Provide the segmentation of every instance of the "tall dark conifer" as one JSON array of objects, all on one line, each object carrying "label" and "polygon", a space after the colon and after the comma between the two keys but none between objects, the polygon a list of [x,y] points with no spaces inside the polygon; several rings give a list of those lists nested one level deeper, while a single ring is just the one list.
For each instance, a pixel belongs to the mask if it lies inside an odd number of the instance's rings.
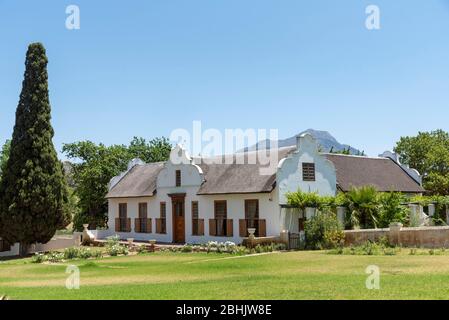
[{"label": "tall dark conifer", "polygon": [[29,46],[26,57],[26,66],[19,103],[16,112],[16,121],[11,144],[10,153],[0,185],[0,236],[10,243],[20,242],[23,255],[31,243],[47,243],[58,229],[67,221],[64,211],[67,198],[67,191],[62,170],[62,165],[58,158],[52,142],[54,132],[50,122],[51,116],[48,88],[47,59],[44,46],[39,43],[34,43]]}]

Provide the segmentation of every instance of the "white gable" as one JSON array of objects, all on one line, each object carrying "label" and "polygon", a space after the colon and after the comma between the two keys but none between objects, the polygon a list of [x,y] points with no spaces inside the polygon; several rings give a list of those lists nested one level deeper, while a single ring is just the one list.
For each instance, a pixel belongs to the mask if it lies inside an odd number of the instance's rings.
[{"label": "white gable", "polygon": [[[308,134],[304,134],[297,137],[297,150],[279,162],[277,173],[277,184],[279,188],[279,204],[286,204],[287,201],[285,195],[288,192],[294,192],[300,190],[304,192],[316,192],[323,196],[332,195],[336,195],[336,172],[333,163],[320,154],[318,149],[318,145],[312,135]],[[303,181],[302,168],[303,163],[315,163],[315,181]]]}]

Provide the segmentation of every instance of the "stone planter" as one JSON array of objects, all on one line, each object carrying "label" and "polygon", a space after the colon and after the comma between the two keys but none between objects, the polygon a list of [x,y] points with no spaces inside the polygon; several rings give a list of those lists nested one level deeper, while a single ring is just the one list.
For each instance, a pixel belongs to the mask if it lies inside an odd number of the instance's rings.
[{"label": "stone planter", "polygon": [[256,229],[254,228],[249,228],[247,229],[249,234],[249,238],[254,238],[254,233],[255,235]]},{"label": "stone planter", "polygon": [[132,246],[134,241],[134,238],[128,238],[127,241],[129,246]]}]

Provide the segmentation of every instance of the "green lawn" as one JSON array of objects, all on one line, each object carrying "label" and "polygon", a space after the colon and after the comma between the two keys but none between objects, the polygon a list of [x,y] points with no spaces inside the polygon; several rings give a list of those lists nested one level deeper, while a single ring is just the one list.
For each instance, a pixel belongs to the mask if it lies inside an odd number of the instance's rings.
[{"label": "green lawn", "polygon": [[[269,299],[449,299],[449,256],[411,256],[404,252],[396,256],[345,256],[331,255],[324,252],[299,252],[277,253],[259,256],[249,256],[229,259],[230,255],[206,254],[160,253],[137,256],[107,258],[99,260],[77,261],[71,263],[79,266],[81,275],[81,290],[69,290],[65,288],[67,264],[54,265],[42,264],[32,264],[29,259],[0,262],[0,295],[6,294],[13,299]],[[365,286],[366,275],[365,270],[368,265],[378,265],[381,272],[381,289],[376,291],[367,290]]]}]

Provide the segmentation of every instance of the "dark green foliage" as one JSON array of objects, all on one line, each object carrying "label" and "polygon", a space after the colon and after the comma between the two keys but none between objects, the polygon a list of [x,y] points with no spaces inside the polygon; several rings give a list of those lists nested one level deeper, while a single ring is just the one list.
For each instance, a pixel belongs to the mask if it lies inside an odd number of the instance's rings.
[{"label": "dark green foliage", "polygon": [[9,140],[7,140],[3,146],[0,152],[0,181],[2,176],[2,175],[6,168],[6,165],[9,157],[10,151],[11,141]]},{"label": "dark green foliage", "polygon": [[359,227],[365,229],[377,228],[378,224],[379,213],[378,198],[378,193],[374,187],[370,186],[366,186],[359,188],[352,188],[346,195],[350,217],[349,222],[352,227]]},{"label": "dark green foliage", "polygon": [[78,201],[79,210],[74,218],[74,229],[81,231],[83,224],[88,223],[90,228],[105,227],[107,223],[107,213],[108,209],[105,197],[108,191],[108,185],[111,179],[126,170],[128,162],[136,157],[148,163],[168,160],[171,149],[172,148],[167,138],[157,138],[147,142],[146,139],[134,137],[129,146],[121,145],[106,146],[102,144],[98,145],[90,141],[77,142],[64,145],[63,152],[70,158],[76,160],[71,166],[71,177],[74,182],[76,196],[78,197]]},{"label": "dark green foliage", "polygon": [[417,136],[407,137],[401,137],[394,150],[400,155],[401,162],[419,171],[423,176],[423,180],[424,188],[433,195],[449,195],[449,133],[442,130],[428,132],[419,132]]},{"label": "dark green foliage", "polygon": [[55,233],[57,229],[63,227],[68,220],[63,209],[67,199],[67,191],[62,170],[62,165],[58,158],[52,142],[54,133],[50,122],[51,112],[48,90],[47,59],[43,44],[36,43],[29,46],[26,58],[26,68],[19,102],[16,113],[16,121],[12,138],[9,158],[5,167],[3,177],[0,183],[0,235],[10,243],[20,242],[24,250],[29,245],[36,242],[47,243]]}]

